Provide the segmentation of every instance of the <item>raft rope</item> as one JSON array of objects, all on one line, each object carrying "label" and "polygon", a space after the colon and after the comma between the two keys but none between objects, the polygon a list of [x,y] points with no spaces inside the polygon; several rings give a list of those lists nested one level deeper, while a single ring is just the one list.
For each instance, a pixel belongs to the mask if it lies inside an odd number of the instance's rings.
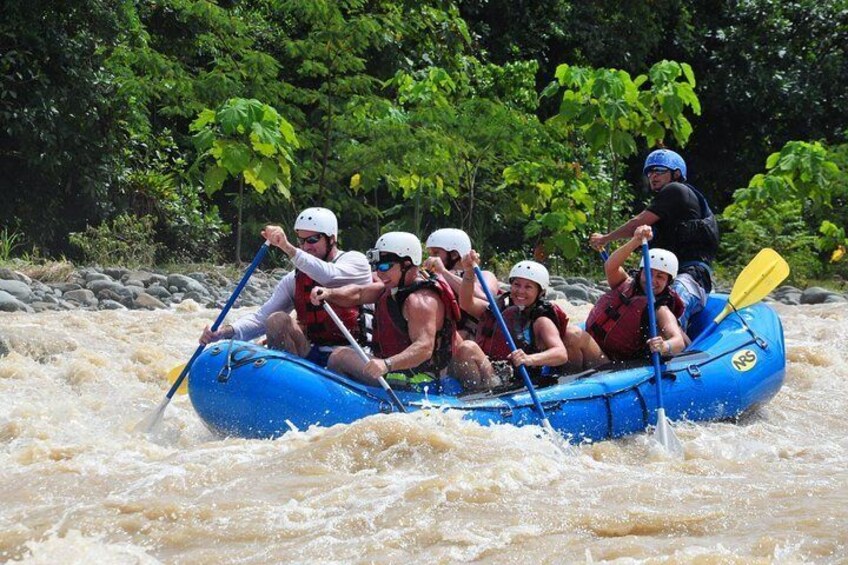
[{"label": "raft rope", "polygon": [[225,383],[228,381],[231,375],[233,367],[231,361],[232,361],[231,352],[234,339],[230,339],[228,342],[227,350],[225,355],[226,363],[221,369],[218,374],[217,377],[218,382]]},{"label": "raft rope", "polygon": [[746,330],[752,337],[757,345],[763,350],[767,350],[768,346],[767,342],[755,333],[750,327],[747,323],[734,305],[728,300],[728,306],[729,304],[733,312],[738,318],[743,326]]},{"label": "raft rope", "polygon": [[[300,357],[280,350],[270,350],[266,348],[253,345],[241,345],[233,349],[233,340],[231,339],[226,350],[226,362],[217,375],[218,382],[226,383],[229,379],[233,370],[252,364],[259,368],[270,360],[286,361],[300,365],[314,372],[319,372],[322,377],[327,378],[353,391],[379,403],[381,412],[388,413],[392,411],[391,403],[386,402],[384,398],[374,394],[363,385],[351,381],[340,375],[321,367],[317,367]],[[212,350],[213,354],[221,353],[223,349],[219,346]],[[243,352],[248,352],[244,357],[240,356]]]}]

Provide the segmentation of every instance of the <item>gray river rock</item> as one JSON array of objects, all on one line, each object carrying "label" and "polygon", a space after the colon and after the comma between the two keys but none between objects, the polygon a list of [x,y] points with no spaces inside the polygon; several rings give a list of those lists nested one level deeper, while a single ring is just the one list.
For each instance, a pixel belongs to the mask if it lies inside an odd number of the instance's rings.
[{"label": "gray river rock", "polygon": [[[179,273],[159,273],[148,270],[133,270],[117,267],[110,268],[80,267],[63,282],[42,282],[10,268],[0,268],[0,311],[13,312],[38,312],[58,310],[73,310],[122,309],[141,310],[164,309],[190,299],[204,307],[221,308],[237,284],[218,271]],[[566,277],[553,275],[547,297],[552,300],[565,300],[576,306],[593,304],[610,288],[605,281],[594,282],[584,277]],[[803,289],[785,285],[775,290],[767,299],[789,305],[832,304],[848,302],[848,295],[818,287]],[[271,272],[256,271],[236,302],[236,306],[259,306],[268,299],[277,283],[287,271],[277,268]],[[716,291],[729,292],[732,285],[716,284]],[[508,290],[508,284],[501,282],[501,289]]]}]

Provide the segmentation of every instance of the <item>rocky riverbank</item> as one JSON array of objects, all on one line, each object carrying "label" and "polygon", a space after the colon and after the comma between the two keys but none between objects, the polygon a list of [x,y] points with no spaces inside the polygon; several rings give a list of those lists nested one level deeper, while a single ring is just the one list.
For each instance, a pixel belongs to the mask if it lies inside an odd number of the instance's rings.
[{"label": "rocky riverbank", "polygon": [[[83,267],[75,270],[61,282],[44,282],[31,278],[22,272],[0,267],[0,311],[15,311],[38,312],[60,310],[144,309],[149,310],[166,308],[189,299],[210,308],[223,307],[239,280],[232,280],[222,273],[223,269],[183,274],[113,268]],[[254,306],[263,303],[271,294],[278,281],[285,275],[286,270],[276,269],[270,272],[256,271],[235,303],[235,307]]]},{"label": "rocky riverbank", "polygon": [[[74,270],[60,282],[40,281],[14,269],[0,268],[0,311],[12,312],[21,311],[34,313],[59,310],[145,309],[150,310],[167,308],[189,299],[210,308],[221,308],[238,282],[224,275],[222,269],[183,274],[121,268],[82,267]],[[597,282],[581,277],[566,277],[552,276],[549,297],[553,299],[564,299],[575,305],[594,303],[609,288],[605,281]],[[818,287],[811,287],[803,290],[790,286],[781,286],[769,298],[790,305],[848,302],[848,293],[840,293]],[[237,300],[235,307],[258,306],[268,299],[277,283],[288,272],[282,268],[269,271],[256,271]],[[729,288],[720,286],[717,290],[729,292]]]}]

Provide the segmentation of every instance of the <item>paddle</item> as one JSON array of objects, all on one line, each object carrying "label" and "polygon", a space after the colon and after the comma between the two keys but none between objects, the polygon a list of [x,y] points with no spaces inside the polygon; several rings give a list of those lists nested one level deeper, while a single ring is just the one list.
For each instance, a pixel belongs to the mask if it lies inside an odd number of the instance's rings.
[{"label": "paddle", "polygon": [[727,303],[719,315],[696,337],[689,349],[694,349],[696,344],[701,342],[714,331],[722,320],[734,310],[739,310],[760,301],[773,290],[788,276],[790,269],[787,263],[777,252],[770,248],[764,248],[755,256],[737,277]]},{"label": "paddle", "polygon": [[[552,427],[549,421],[525,366],[523,364],[518,366],[519,371],[541,421],[543,429],[555,440],[555,444],[566,454],[570,454],[571,450],[567,450],[562,444],[562,438]],[[489,303],[490,309],[496,320],[508,344],[510,351],[515,352],[517,348],[495,300],[485,280],[482,272],[479,267],[475,265],[474,272],[484,292]]]},{"label": "paddle", "polygon": [[[668,452],[679,456],[683,455],[683,448],[670,425],[665,413],[662,389],[662,376],[659,353],[654,351],[651,355],[657,387],[657,422],[654,437]],[[646,238],[642,238],[642,248],[645,278],[646,279],[645,290],[648,304],[649,332],[650,338],[657,337],[657,329],[655,307],[655,299],[652,284],[652,276],[650,262],[650,252]]]},{"label": "paddle", "polygon": [[[170,385],[173,385],[179,377],[184,369],[186,365],[185,364],[181,364],[174,367],[167,373],[166,377]],[[182,395],[187,394],[188,390],[187,384],[188,380],[184,380],[177,390],[177,394]]]},{"label": "paddle", "polygon": [[[346,338],[351,346],[356,352],[362,361],[367,364],[371,359],[349,332],[327,301],[322,301],[323,308]],[[407,411],[396,394],[391,388],[382,375],[378,379],[379,384],[389,396],[401,413],[406,413]]]},{"label": "paddle", "polygon": [[[200,344],[190,359],[183,368],[179,376],[174,382],[165,397],[155,410],[134,427],[135,432],[149,433],[156,427],[161,420],[169,403],[187,375],[196,359],[204,349],[206,345]],[[217,330],[246,284],[254,271],[267,253],[271,242],[266,240],[247,269],[238,285],[219,314],[211,328],[213,332]]]}]

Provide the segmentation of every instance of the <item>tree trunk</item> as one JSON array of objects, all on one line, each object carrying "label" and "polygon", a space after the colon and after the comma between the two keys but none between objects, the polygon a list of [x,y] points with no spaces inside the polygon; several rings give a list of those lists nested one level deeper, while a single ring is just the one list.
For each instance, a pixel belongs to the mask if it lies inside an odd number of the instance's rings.
[{"label": "tree trunk", "polygon": [[244,186],[244,181],[243,176],[239,176],[239,181],[238,212],[237,222],[236,245],[235,256],[237,264],[241,265],[242,261],[241,262],[242,232],[243,204]]},{"label": "tree trunk", "polygon": [[607,214],[607,221],[606,232],[609,233],[612,231],[612,219],[614,202],[617,196],[618,172],[618,160],[616,155],[610,147],[612,171],[612,178],[611,191]]},{"label": "tree trunk", "polygon": [[416,235],[420,234],[421,212],[421,203],[420,184],[419,189],[416,193],[414,200],[414,232]]},{"label": "tree trunk", "polygon": [[334,115],[332,102],[328,99],[327,112],[327,116],[324,133],[324,139],[321,162],[322,162],[319,180],[319,185],[318,202],[323,202],[324,198],[326,174],[327,172],[331,147],[332,124]]}]

